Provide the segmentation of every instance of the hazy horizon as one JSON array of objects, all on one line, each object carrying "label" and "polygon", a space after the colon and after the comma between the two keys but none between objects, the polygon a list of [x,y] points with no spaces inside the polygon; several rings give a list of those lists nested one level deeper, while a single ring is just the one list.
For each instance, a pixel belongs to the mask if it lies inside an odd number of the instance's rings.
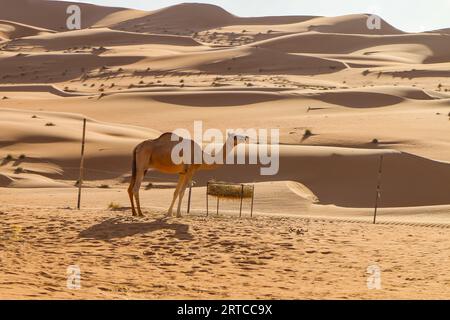
[{"label": "hazy horizon", "polygon": [[340,3],[332,0],[321,0],[302,2],[295,0],[281,0],[274,2],[268,2],[262,3],[255,0],[242,1],[234,0],[215,0],[193,1],[159,0],[148,1],[142,0],[131,0],[127,1],[119,0],[80,0],[76,2],[88,3],[106,6],[123,7],[150,11],[166,7],[185,2],[191,2],[215,4],[235,15],[244,16],[300,15],[335,16],[357,13],[369,13],[376,14],[380,16],[395,27],[408,32],[416,32],[433,30],[446,28],[450,28],[450,20],[449,16],[450,6],[450,0],[435,0],[431,7],[428,2],[416,0],[409,1],[405,0],[391,1],[387,0],[369,1],[348,0],[344,3]]}]

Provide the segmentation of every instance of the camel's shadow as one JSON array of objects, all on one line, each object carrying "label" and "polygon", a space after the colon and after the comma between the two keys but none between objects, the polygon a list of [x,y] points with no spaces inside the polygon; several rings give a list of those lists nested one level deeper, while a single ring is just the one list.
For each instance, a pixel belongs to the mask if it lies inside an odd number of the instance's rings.
[{"label": "camel's shadow", "polygon": [[109,240],[127,237],[166,229],[167,230],[174,230],[172,237],[182,240],[187,240],[189,241],[193,239],[192,235],[189,232],[189,226],[184,224],[176,223],[167,223],[167,218],[160,219],[150,222],[125,222],[119,218],[111,218],[90,227],[80,232],[78,237],[100,240]]}]

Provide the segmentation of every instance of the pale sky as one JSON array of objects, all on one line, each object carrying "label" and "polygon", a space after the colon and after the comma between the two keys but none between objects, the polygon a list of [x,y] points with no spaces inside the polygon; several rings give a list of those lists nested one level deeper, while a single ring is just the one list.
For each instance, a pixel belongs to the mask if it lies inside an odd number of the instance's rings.
[{"label": "pale sky", "polygon": [[372,13],[380,16],[399,29],[410,32],[423,31],[445,28],[450,28],[450,0],[341,0],[224,0],[182,1],[169,0],[72,0],[74,1],[109,6],[114,6],[150,10],[158,9],[183,2],[199,2],[215,4],[220,6],[233,14],[240,16],[294,15],[306,15],[333,16],[354,13]]}]

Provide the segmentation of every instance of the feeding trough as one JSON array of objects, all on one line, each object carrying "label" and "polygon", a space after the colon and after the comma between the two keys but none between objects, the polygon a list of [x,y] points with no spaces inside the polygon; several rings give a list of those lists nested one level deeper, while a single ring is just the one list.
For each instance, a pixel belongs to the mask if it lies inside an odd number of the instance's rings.
[{"label": "feeding trough", "polygon": [[220,200],[240,200],[240,204],[239,217],[243,216],[242,215],[243,199],[251,199],[251,209],[250,216],[252,217],[253,213],[254,193],[254,185],[232,183],[216,181],[209,181],[207,184],[206,196],[207,216],[209,215],[209,196],[216,197],[216,214],[219,215],[219,204]]}]

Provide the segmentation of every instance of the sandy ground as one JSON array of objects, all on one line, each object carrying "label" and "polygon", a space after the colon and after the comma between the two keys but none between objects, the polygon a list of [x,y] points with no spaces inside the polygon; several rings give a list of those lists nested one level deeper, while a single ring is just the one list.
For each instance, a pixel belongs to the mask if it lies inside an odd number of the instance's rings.
[{"label": "sandy ground", "polygon": [[[0,298],[87,299],[119,298],[124,299],[199,299],[332,299],[389,299],[444,299],[450,296],[448,228],[377,225],[279,217],[242,218],[192,216],[167,220],[157,213],[148,213],[145,218],[132,218],[128,213],[89,209],[79,211],[53,208],[10,207],[1,212],[2,225]],[[77,265],[81,272],[81,289],[67,290],[67,266]],[[367,268],[376,265],[381,269],[381,289],[367,289],[368,277]]]},{"label": "sandy ground", "polygon": [[[80,4],[83,14],[82,30],[66,31],[66,3],[59,1],[0,0],[0,201],[1,252],[0,297],[11,298],[449,298],[447,229],[450,222],[450,35],[446,29],[420,33],[405,33],[381,19],[381,29],[367,30],[367,13],[334,17],[289,16],[285,17],[238,17],[216,6],[201,4],[180,4],[151,12]],[[132,149],[140,142],[180,128],[192,131],[194,121],[203,120],[203,129],[278,129],[280,133],[279,173],[263,177],[256,165],[231,165],[196,174],[192,198],[192,213],[205,215],[205,182],[212,179],[255,185],[255,220],[238,219],[236,202],[221,202],[221,218],[186,217],[182,219],[158,220],[170,202],[177,177],[149,171],[142,192],[142,203],[149,216],[137,221],[129,217],[126,189],[130,177]],[[83,212],[74,211],[80,156],[82,118],[87,118],[87,132]],[[365,269],[375,261],[382,270],[383,290],[367,291]],[[65,290],[66,269],[69,264],[81,265],[83,289],[76,291]],[[384,157],[377,226],[370,225],[374,211],[380,156]],[[237,151],[248,156],[253,143]],[[243,216],[248,217],[249,202],[245,202]],[[121,210],[113,213],[107,209],[111,204]]]}]

